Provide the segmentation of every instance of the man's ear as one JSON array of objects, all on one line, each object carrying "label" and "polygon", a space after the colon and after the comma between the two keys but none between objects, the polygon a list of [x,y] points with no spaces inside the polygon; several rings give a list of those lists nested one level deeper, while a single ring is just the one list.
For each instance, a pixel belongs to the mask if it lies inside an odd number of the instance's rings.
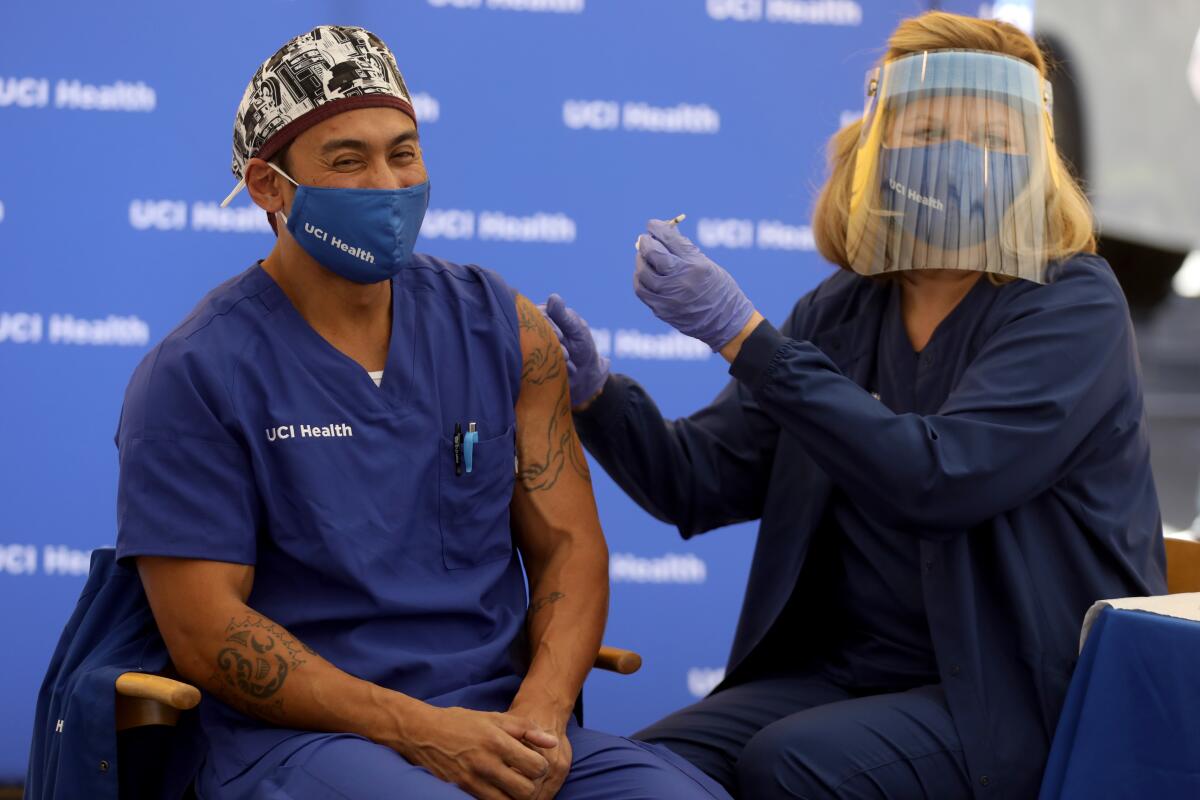
[{"label": "man's ear", "polygon": [[291,196],[287,180],[261,158],[251,158],[246,163],[244,169],[247,190],[254,202],[270,215],[284,209],[286,200]]}]

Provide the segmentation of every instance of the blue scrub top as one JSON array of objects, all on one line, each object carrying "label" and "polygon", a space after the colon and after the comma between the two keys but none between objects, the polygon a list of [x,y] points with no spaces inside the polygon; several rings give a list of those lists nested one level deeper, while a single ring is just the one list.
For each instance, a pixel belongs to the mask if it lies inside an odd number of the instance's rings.
[{"label": "blue scrub top", "polygon": [[[503,711],[510,703],[528,661],[521,637],[526,604],[524,578],[511,537],[508,513],[514,478],[514,425],[521,361],[514,297],[498,277],[487,271],[417,255],[415,264],[392,280],[392,332],[382,386],[310,327],[270,276],[258,264],[216,289],[137,367],[127,390],[117,437],[120,456],[118,558],[153,555],[225,561],[256,566],[249,606],[281,624],[316,652],[350,674],[435,704]],[[201,705],[201,727],[209,740],[209,762],[219,775],[232,775],[292,733],[250,719],[210,697]],[[456,423],[464,429],[474,421],[479,434],[471,473],[455,474],[452,441]]]},{"label": "blue scrub top", "polygon": [[[834,539],[830,544],[836,557],[832,595],[840,612],[835,622],[836,641],[830,648],[826,669],[838,681],[862,690],[900,691],[940,681],[921,586],[919,538],[886,526],[855,505],[842,490],[835,488],[830,497],[826,528],[821,533]],[[953,390],[955,373],[952,366],[962,361],[981,311],[997,288],[982,277],[937,327],[922,351],[915,352],[904,325],[899,284],[889,281],[868,390],[894,414],[935,414]]]}]

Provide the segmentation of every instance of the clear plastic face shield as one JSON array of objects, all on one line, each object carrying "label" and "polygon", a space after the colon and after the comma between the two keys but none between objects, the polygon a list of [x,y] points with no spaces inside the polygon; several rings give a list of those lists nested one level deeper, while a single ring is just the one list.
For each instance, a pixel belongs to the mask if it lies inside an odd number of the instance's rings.
[{"label": "clear plastic face shield", "polygon": [[944,269],[982,271],[1040,282],[1045,282],[1048,203],[1057,180],[1050,115],[1052,91],[1033,65],[1019,59],[987,51],[945,50],[912,54],[886,63],[867,75],[867,105],[854,164],[846,247],[852,269],[866,276],[913,269]]}]

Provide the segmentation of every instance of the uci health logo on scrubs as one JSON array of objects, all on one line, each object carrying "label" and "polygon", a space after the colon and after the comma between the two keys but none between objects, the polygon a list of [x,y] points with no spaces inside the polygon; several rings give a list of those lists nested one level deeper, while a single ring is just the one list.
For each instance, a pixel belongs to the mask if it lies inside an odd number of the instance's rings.
[{"label": "uci health logo on scrubs", "polygon": [[719,112],[707,104],[680,103],[673,106],[655,106],[644,102],[595,99],[569,99],[564,101],[562,108],[562,117],[565,127],[574,130],[623,130],[633,132],[672,134],[716,134],[720,132],[721,120]]},{"label": "uci health logo on scrubs", "polygon": [[850,0],[706,0],[706,12],[710,18],[718,21],[755,22],[812,25],[858,26],[862,23],[863,13],[860,3]]},{"label": "uci health logo on scrubs", "polygon": [[582,14],[585,9],[585,0],[427,0],[428,4],[436,8],[448,8],[472,10],[484,10],[539,13]]},{"label": "uci health logo on scrubs", "polygon": [[141,81],[119,81],[109,84],[92,84],[73,79],[59,79],[54,81],[51,93],[51,80],[47,78],[30,77],[0,76],[0,108],[9,107],[31,109],[51,107],[60,110],[135,112],[153,112],[157,104],[157,93],[153,88]]},{"label": "uci health logo on scrubs", "polygon": [[353,431],[351,425],[344,423],[334,423],[325,425],[313,424],[286,424],[265,428],[267,441],[273,443],[301,439],[348,438],[353,436]]}]

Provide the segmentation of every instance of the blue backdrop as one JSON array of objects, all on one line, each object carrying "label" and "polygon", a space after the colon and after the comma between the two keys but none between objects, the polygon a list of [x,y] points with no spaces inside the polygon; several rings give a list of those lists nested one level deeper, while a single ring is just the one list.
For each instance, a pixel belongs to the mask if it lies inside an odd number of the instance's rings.
[{"label": "blue backdrop", "polygon": [[[0,783],[23,775],[37,687],[56,639],[79,593],[91,548],[113,543],[117,459],[112,440],[125,385],[135,364],[212,287],[267,253],[273,237],[245,194],[224,212],[216,205],[234,183],[229,170],[232,115],[255,66],[291,36],[323,23],[365,25],[391,45],[415,98],[432,186],[432,206],[417,248],[446,258],[489,266],[537,302],[557,290],[589,320],[616,368],[643,382],[670,416],[688,413],[712,398],[727,379],[723,360],[659,324],[631,293],[632,245],[646,218],[688,213],[683,229],[735,275],[759,309],[776,321],[831,269],[814,252],[808,219],[824,170],[824,142],[840,123],[861,111],[863,77],[897,21],[930,5],[918,0],[410,0],[382,3],[297,0],[90,3],[4,3],[0,23],[8,33],[0,53],[0,292],[0,589],[5,648],[0,689]],[[673,530],[643,513],[595,469],[596,494],[612,555],[613,596],[607,643],[640,650],[646,666],[633,678],[594,674],[587,687],[589,724],[626,733],[702,695],[719,679],[738,612],[754,536],[754,526],[739,526],[684,544]]]}]

